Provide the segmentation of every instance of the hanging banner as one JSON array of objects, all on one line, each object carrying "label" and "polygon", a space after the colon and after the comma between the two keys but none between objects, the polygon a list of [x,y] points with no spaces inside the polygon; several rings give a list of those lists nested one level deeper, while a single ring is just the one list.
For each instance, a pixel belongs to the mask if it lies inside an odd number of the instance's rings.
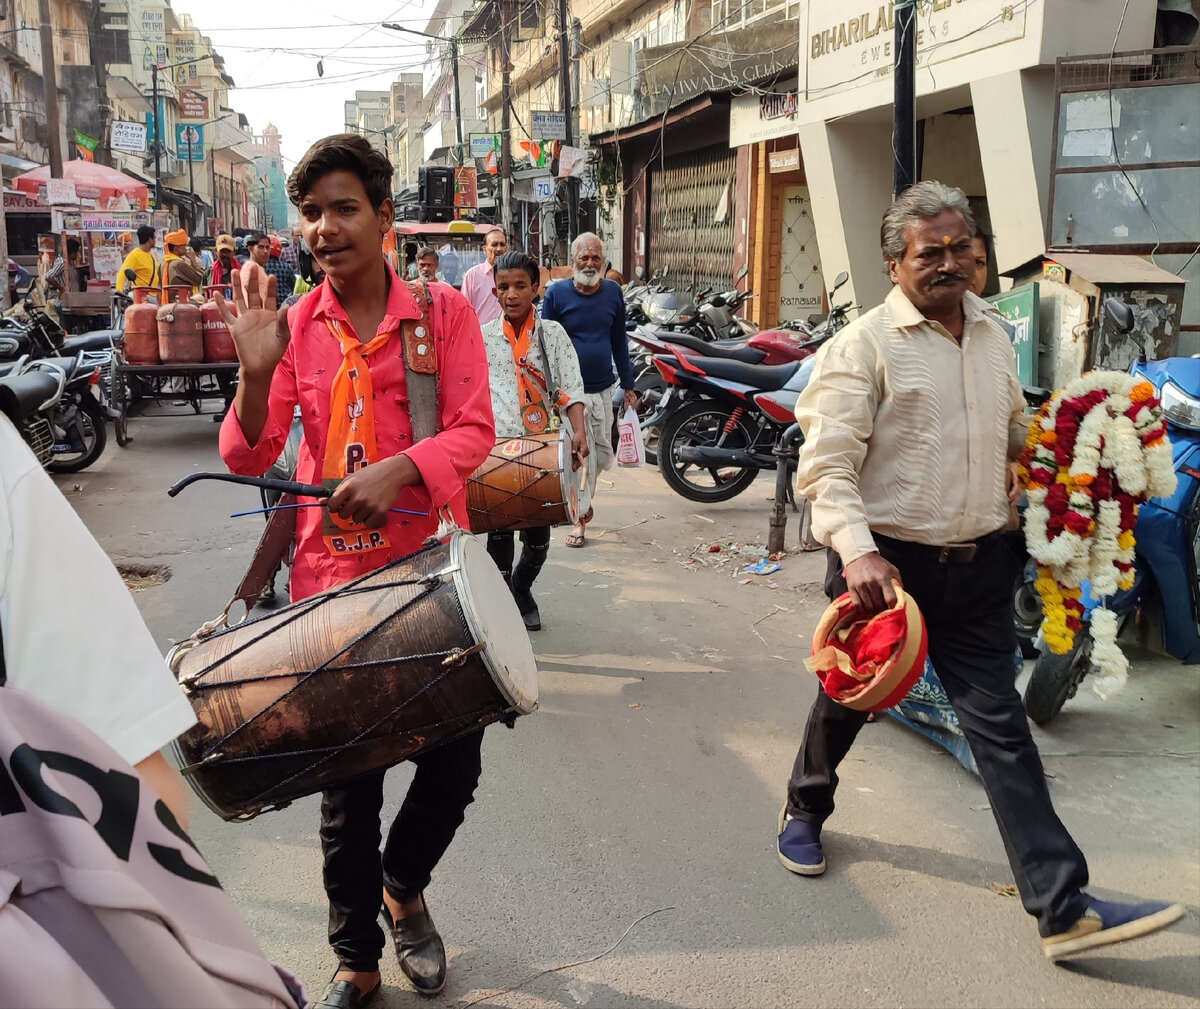
[{"label": "hanging banner", "polygon": [[51,205],[74,205],[78,203],[78,197],[74,181],[50,178],[46,183],[46,194],[47,202]]},{"label": "hanging banner", "polygon": [[459,207],[478,207],[477,171],[474,167],[463,166],[455,169],[455,183],[454,206]]},{"label": "hanging banner", "polygon": [[73,131],[76,148],[81,158],[88,161],[94,161],[94,152],[99,142],[96,138],[92,137],[78,129],[74,129]]}]

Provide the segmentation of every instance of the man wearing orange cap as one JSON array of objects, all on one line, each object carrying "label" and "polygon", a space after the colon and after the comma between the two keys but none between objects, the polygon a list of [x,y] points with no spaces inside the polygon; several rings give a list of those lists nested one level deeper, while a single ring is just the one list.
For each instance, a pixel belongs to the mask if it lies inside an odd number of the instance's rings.
[{"label": "man wearing orange cap", "polygon": [[204,283],[204,272],[189,244],[189,237],[184,228],[164,235],[166,250],[163,270],[164,286],[189,285],[195,294]]},{"label": "man wearing orange cap", "polygon": [[[968,290],[976,271],[972,246],[976,225],[963,191],[925,180],[902,193],[884,215],[880,239],[893,288],[883,304],[851,323],[823,347],[795,412],[806,437],[797,464],[797,488],[812,504],[812,532],[830,548],[826,588],[835,597],[847,591],[858,610],[869,615],[897,604],[896,584],[919,605],[927,630],[928,652],[975,758],[1024,907],[1037,921],[1045,955],[1052,962],[1093,948],[1150,934],[1180,920],[1183,906],[1154,902],[1120,904],[1090,896],[1086,858],[1054,811],[1041,762],[1015,683],[1013,589],[1022,561],[1004,539],[1011,497],[1009,461],[1022,449],[1028,426],[1010,338],[986,303]],[[837,769],[869,715],[821,692],[810,711],[780,818],[777,852],[785,868],[812,877],[826,869],[821,827],[834,810]]]}]

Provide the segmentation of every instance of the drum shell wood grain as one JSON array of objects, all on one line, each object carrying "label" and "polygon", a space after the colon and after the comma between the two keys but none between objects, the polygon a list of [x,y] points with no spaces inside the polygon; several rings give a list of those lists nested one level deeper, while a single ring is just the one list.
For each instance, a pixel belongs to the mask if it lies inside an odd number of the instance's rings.
[{"label": "drum shell wood grain", "polygon": [[[353,594],[316,596],[258,620],[215,634],[183,654],[174,667],[181,681],[211,666],[190,689],[199,724],[176,740],[177,753],[184,765],[198,765],[185,775],[206,804],[225,819],[241,818],[403,760],[423,750],[499,719],[512,705],[503,697],[482,655],[472,655],[447,668],[441,655],[419,656],[475,646],[451,575],[443,575],[427,587],[415,580],[450,565],[450,551],[445,545],[408,558],[408,567],[389,566],[359,581]],[[306,677],[295,670],[314,670],[326,662],[330,666]],[[377,663],[350,670],[337,668],[357,663]],[[203,764],[216,751],[222,756]],[[278,674],[283,678],[253,680]]]},{"label": "drum shell wood grain", "polygon": [[472,532],[510,531],[563,524],[575,521],[566,498],[562,468],[564,457],[561,433],[555,432],[498,441],[488,456],[467,482],[468,521]]}]

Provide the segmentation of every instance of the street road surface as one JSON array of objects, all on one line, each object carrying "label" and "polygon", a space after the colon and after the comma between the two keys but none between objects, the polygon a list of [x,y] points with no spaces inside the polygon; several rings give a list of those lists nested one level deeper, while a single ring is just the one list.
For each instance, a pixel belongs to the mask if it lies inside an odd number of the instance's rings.
[{"label": "street road surface", "polygon": [[[533,636],[540,667],[541,711],[486,733],[483,779],[467,819],[426,895],[450,956],[449,982],[439,1004],[506,1007],[939,1006],[1200,1007],[1200,672],[1136,652],[1126,692],[1104,703],[1086,688],[1038,738],[1058,810],[1089,856],[1096,895],[1112,899],[1162,898],[1184,902],[1189,917],[1170,932],[1053,967],[1045,961],[1033,922],[1004,890],[1012,881],[984,791],[948,754],[888,719],[867,726],[843,768],[838,809],[824,832],[829,871],[819,879],[793,877],[775,859],[776,820],[800,730],[818,683],[801,665],[822,600],[822,555],[792,555],[778,574],[743,585],[728,552],[709,553],[711,542],[765,543],[771,483],[765,479],[725,506],[697,506],[670,493],[655,469],[607,473],[585,549],[566,549],[559,529],[537,589],[545,630]],[[170,500],[164,490],[186,472],[221,469],[214,423],[206,416],[131,420],[134,442],[59,485],[116,561],[168,565],[170,580],[135,596],[162,649],[222,611],[261,529],[261,518],[229,519],[232,512],[258,506],[256,490],[203,483]],[[315,996],[335,967],[325,940],[326,910],[320,875],[316,798],[244,824],[225,824],[196,803],[192,834],[269,955],[298,973]],[[382,1007],[422,1006],[386,951]],[[412,773],[404,765],[390,772],[385,814],[394,815]],[[799,538],[794,515],[787,542]]]}]

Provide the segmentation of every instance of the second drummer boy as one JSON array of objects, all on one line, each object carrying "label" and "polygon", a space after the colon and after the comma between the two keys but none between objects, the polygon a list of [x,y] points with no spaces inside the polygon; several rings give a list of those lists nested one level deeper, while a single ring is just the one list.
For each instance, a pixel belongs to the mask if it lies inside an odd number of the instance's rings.
[{"label": "second drummer boy", "polygon": [[[493,266],[494,292],[504,314],[484,326],[482,330],[488,361],[492,406],[498,439],[511,439],[549,432],[553,427],[556,408],[564,410],[572,428],[572,468],[577,470],[588,454],[584,413],[584,387],[574,346],[559,323],[539,318],[532,305],[538,290],[540,268],[534,259],[516,250],[499,256]],[[510,531],[488,532],[487,549],[511,588],[527,630],[541,630],[540,612],[530,589],[546,560],[550,542],[550,526],[521,530],[522,556],[514,566],[514,533]]]},{"label": "second drummer boy", "polygon": [[[382,256],[381,239],[393,225],[392,169],[386,157],[357,135],[342,134],[321,139],[306,153],[287,182],[288,196],[300,211],[302,233],[327,281],[277,315],[275,277],[267,279],[267,291],[243,290],[235,274],[236,319],[223,307],[241,361],[237,395],[221,429],[220,450],[232,472],[262,475],[282,452],[297,403],[304,427],[296,480],[336,487],[326,507],[299,509],[290,589],[293,601],[319,593],[417,550],[438,525],[437,511],[447,509],[466,527],[464,482],[495,444],[490,396],[483,376],[486,360],[476,317],[468,302],[448,285],[432,284],[431,318],[437,394],[418,407],[417,382],[409,383],[401,323],[421,318],[420,305]],[[445,985],[445,949],[425,906],[423,891],[464,817],[480,777],[482,730],[414,758],[415,776],[379,856],[384,771],[367,775],[323,793],[321,835],[329,913],[329,939],[340,964],[317,1009],[356,1009],[378,993],[384,936],[377,922],[383,904],[401,968],[421,994],[436,994]],[[413,433],[420,426],[436,432],[418,442]],[[393,508],[429,514],[425,519],[392,512]]]}]

